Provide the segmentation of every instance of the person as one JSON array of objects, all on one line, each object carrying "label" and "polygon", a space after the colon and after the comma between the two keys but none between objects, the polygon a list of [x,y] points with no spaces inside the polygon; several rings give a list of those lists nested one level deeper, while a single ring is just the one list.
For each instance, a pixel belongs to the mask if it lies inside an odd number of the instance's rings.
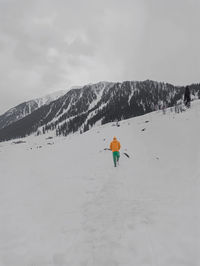
[{"label": "person", "polygon": [[118,141],[116,137],[114,137],[112,142],[110,144],[110,150],[112,151],[113,155],[114,167],[118,166],[117,165],[118,160],[119,162],[120,155],[119,151],[121,147],[121,145],[119,141]]}]

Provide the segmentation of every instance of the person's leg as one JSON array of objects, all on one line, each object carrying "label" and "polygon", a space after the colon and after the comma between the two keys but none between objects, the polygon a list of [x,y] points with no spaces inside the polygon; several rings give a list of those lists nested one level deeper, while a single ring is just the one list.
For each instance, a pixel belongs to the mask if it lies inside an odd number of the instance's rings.
[{"label": "person's leg", "polygon": [[116,157],[117,165],[119,165],[119,160],[120,156],[119,152],[116,152]]},{"label": "person's leg", "polygon": [[120,155],[119,151],[118,153],[117,151],[117,161],[119,161]]},{"label": "person's leg", "polygon": [[116,152],[113,152],[113,158],[115,168],[116,166],[116,162],[117,160],[116,156]]}]

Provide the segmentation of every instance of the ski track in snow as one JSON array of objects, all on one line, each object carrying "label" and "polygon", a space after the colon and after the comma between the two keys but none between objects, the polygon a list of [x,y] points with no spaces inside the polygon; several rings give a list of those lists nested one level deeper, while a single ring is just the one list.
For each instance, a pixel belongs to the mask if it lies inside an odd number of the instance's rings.
[{"label": "ski track in snow", "polygon": [[[95,128],[84,134],[55,139],[55,144],[51,146],[46,145],[44,138],[40,137],[28,137],[25,144],[13,145],[12,141],[0,144],[0,165],[1,169],[0,182],[0,265],[5,266],[126,266],[134,265],[141,266],[196,266],[200,265],[199,248],[200,231],[199,200],[199,182],[200,172],[199,139],[200,127],[198,122],[200,117],[200,102],[195,102],[190,110],[180,114],[174,114],[167,112],[165,116],[158,112],[120,122],[120,128],[110,124]],[[122,143],[122,149],[119,167],[114,168],[110,151],[105,150],[115,134]],[[122,152],[127,152],[130,156],[129,160]]]}]

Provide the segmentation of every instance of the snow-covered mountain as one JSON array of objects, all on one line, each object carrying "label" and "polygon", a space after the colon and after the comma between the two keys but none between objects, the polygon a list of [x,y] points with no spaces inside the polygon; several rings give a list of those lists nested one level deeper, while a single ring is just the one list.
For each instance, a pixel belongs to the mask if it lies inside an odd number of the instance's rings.
[{"label": "snow-covered mountain", "polygon": [[[44,105],[22,119],[0,130],[0,141],[21,137],[35,133],[38,135],[48,132],[58,135],[67,135],[79,131],[82,133],[86,131],[95,125],[108,123],[117,120],[121,120],[151,112],[155,110],[174,106],[181,102],[183,97],[185,88],[171,85],[172,84],[162,83],[148,80],[143,82],[133,81],[126,81],[121,83],[101,82],[84,86],[81,88],[72,89],[64,95],[51,103]],[[189,86],[193,97],[200,98],[200,83]]]},{"label": "snow-covered mountain", "polygon": [[59,90],[61,91],[57,91],[50,94],[48,94],[43,97],[42,97],[35,99],[35,103],[36,101],[39,107],[40,107],[46,104],[52,103],[51,102],[56,100],[65,94],[66,94],[66,90]]},{"label": "snow-covered mountain", "polygon": [[[14,144],[14,140],[0,144],[0,245],[0,265],[9,266],[107,266],[200,266],[200,213],[199,209],[200,195],[200,101],[194,101],[190,109],[178,114],[167,109],[165,115],[160,111],[150,113],[142,116],[121,121],[119,128],[110,123],[94,128],[82,134],[74,134],[65,138],[61,137],[47,140],[45,135],[26,137],[23,144]],[[121,141],[121,148],[120,167],[113,168],[112,154],[107,149],[114,135]],[[129,154],[130,158],[125,157],[124,153]]]},{"label": "snow-covered mountain", "polygon": [[60,97],[66,93],[66,91],[60,90],[62,91],[55,92],[39,98],[25,102],[22,103],[10,109],[0,116],[0,129],[1,129],[25,117],[42,106],[51,102],[58,99]]}]

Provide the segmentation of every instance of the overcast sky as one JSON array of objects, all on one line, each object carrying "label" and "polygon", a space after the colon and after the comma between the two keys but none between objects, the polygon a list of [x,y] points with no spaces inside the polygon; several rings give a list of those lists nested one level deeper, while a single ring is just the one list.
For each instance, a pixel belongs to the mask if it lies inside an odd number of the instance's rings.
[{"label": "overcast sky", "polygon": [[0,0],[0,113],[17,104],[29,99],[41,96],[57,90],[68,89],[72,86],[92,83],[104,80],[110,81],[139,80],[151,79],[159,81],[164,81],[179,85],[200,82],[200,0],[87,0]]}]

